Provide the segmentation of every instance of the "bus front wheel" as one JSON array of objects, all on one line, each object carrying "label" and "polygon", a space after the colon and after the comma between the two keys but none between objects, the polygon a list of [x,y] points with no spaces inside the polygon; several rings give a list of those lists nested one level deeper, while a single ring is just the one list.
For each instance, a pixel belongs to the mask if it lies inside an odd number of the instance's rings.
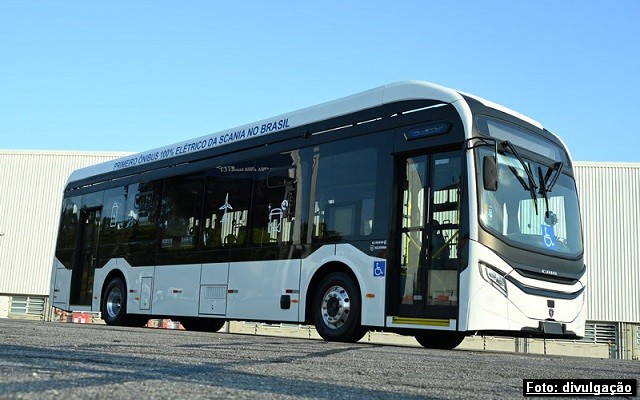
[{"label": "bus front wheel", "polygon": [[335,272],[324,278],[315,291],[313,305],[313,321],[316,329],[320,336],[327,341],[356,342],[363,337],[366,331],[361,325],[361,303],[358,287],[350,276],[342,272]]},{"label": "bus front wheel", "polygon": [[426,348],[433,349],[439,349],[450,350],[458,346],[463,340],[465,336],[463,332],[441,331],[426,331],[415,334],[415,337],[419,344]]}]

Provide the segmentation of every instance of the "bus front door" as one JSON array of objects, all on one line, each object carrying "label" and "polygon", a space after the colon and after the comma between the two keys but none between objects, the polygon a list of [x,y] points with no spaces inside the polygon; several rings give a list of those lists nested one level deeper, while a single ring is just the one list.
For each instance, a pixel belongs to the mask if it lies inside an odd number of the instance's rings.
[{"label": "bus front door", "polygon": [[461,152],[448,152],[429,155],[422,155],[403,158],[398,163],[400,180],[397,212],[399,216],[398,226],[399,238],[397,242],[396,279],[395,316],[415,318],[414,322],[420,324],[420,318],[429,319],[451,319],[456,318],[458,306],[458,241],[460,216],[461,168]]},{"label": "bus front door", "polygon": [[71,280],[70,305],[90,306],[92,302],[93,293],[93,282],[96,265],[98,238],[101,215],[101,208],[93,208],[89,209],[82,209],[80,212],[79,234],[76,248],[76,253],[73,266]]}]

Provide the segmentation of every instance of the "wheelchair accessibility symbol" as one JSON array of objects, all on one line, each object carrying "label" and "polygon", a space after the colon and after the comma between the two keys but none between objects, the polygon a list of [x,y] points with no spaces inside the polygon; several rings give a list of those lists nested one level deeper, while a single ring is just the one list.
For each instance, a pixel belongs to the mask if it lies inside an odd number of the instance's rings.
[{"label": "wheelchair accessibility symbol", "polygon": [[542,234],[544,245],[548,248],[556,248],[556,239],[553,227],[551,226],[546,225],[542,225]]},{"label": "wheelchair accessibility symbol", "polygon": [[383,277],[385,276],[386,268],[386,261],[375,261],[373,267],[373,276],[376,277]]}]

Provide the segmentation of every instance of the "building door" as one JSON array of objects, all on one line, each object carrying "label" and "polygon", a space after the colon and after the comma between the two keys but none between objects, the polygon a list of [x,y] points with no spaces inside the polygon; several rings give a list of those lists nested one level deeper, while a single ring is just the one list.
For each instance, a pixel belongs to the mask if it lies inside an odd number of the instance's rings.
[{"label": "building door", "polygon": [[79,233],[71,279],[70,305],[91,305],[93,294],[93,279],[96,266],[98,239],[101,215],[101,208],[85,208],[80,211],[79,229]]},{"label": "building door", "polygon": [[399,216],[398,220],[397,263],[396,289],[395,314],[402,317],[425,318],[456,318],[458,302],[458,275],[459,265],[458,252],[461,188],[461,152],[448,152],[443,153],[405,157],[399,160],[398,164],[400,180],[397,211]]}]

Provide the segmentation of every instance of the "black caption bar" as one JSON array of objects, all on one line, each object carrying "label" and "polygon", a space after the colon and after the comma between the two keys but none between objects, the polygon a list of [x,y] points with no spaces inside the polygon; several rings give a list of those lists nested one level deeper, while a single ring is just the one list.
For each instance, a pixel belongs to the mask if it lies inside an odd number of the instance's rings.
[{"label": "black caption bar", "polygon": [[523,379],[523,396],[530,396],[612,396],[637,396],[637,379]]}]

